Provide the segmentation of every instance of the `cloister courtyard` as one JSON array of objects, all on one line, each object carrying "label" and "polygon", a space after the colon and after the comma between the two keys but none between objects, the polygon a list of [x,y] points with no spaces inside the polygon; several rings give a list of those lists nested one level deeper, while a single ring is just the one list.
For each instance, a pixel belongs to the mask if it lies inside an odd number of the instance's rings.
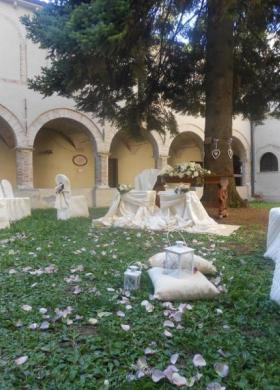
[{"label": "cloister courtyard", "polygon": [[[153,289],[146,271],[148,258],[167,244],[167,233],[92,226],[92,219],[104,215],[106,209],[91,209],[91,218],[74,218],[67,221],[57,221],[55,210],[32,210],[32,216],[12,224],[10,229],[0,230],[1,303],[0,330],[0,389],[11,389],[172,389],[178,386],[168,380],[168,373],[178,370],[179,378],[187,378],[183,388],[206,389],[279,389],[279,362],[280,346],[279,323],[280,315],[278,306],[269,299],[274,262],[264,258],[268,212],[272,205],[253,201],[248,209],[232,210],[228,222],[241,225],[238,231],[228,237],[183,233],[184,238],[196,253],[213,262],[218,272],[209,279],[221,290],[216,299],[181,302],[161,302],[153,299]],[[127,265],[139,260],[143,265],[141,288],[127,295],[123,290],[123,275]],[[178,240],[178,232],[170,233],[169,240]],[[165,371],[166,376],[162,379],[157,373]]]}]

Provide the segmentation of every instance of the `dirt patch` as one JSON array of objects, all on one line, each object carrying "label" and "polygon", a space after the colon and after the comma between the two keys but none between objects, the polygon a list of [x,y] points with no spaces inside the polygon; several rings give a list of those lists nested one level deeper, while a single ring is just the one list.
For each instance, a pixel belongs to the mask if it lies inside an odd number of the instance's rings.
[{"label": "dirt patch", "polygon": [[249,208],[235,208],[229,209],[229,217],[220,220],[217,216],[218,212],[217,209],[207,208],[207,213],[219,223],[225,224],[242,225],[260,225],[261,228],[265,230],[267,229],[268,221],[269,209],[261,208],[253,208],[247,207]]}]

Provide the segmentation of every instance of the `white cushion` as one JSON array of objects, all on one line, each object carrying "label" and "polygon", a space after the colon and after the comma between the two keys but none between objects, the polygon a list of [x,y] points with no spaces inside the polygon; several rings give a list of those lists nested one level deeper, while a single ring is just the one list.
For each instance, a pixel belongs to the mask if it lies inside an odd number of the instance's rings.
[{"label": "white cushion", "polygon": [[154,295],[156,299],[167,301],[185,301],[201,299],[208,299],[216,297],[219,293],[216,287],[201,273],[197,270],[194,274],[182,273],[180,278],[165,274],[163,268],[155,267],[149,270],[148,273],[154,286]]},{"label": "white cushion", "polygon": [[[212,263],[197,255],[194,255],[194,267],[196,267],[198,271],[202,272],[202,273],[208,275],[206,274],[212,275],[216,273],[217,272],[216,268]],[[163,267],[163,265],[165,257],[165,252],[159,252],[148,259],[149,265],[152,267]],[[187,259],[185,259],[186,263],[185,265],[184,262],[184,257],[182,257],[182,269],[188,268],[187,265]]]}]

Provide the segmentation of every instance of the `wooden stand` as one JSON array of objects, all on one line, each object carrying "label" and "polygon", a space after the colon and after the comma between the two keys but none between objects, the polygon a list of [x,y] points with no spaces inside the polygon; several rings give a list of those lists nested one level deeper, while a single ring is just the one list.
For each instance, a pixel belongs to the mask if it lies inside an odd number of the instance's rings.
[{"label": "wooden stand", "polygon": [[[214,184],[218,185],[217,196],[219,206],[218,211],[219,218],[224,218],[229,215],[228,210],[227,204],[228,198],[228,188],[229,180],[230,176],[210,175],[212,176],[205,176],[202,180],[204,184]],[[158,176],[157,181],[153,189],[157,191],[165,191],[165,184],[170,183],[190,183],[192,187],[196,185],[197,180],[186,177],[180,178],[176,177],[162,176]],[[160,207],[159,195],[157,197],[156,203]]]}]

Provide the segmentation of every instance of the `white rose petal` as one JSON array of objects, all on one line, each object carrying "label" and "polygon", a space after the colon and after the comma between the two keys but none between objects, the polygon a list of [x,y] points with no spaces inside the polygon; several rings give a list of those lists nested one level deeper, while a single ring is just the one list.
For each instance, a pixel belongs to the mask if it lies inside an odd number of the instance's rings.
[{"label": "white rose petal", "polygon": [[172,337],[172,333],[168,332],[170,331],[165,330],[164,333],[165,336],[171,338]]},{"label": "white rose petal", "polygon": [[161,371],[158,369],[153,369],[152,372],[152,378],[153,382],[157,383],[158,382],[162,379],[165,378],[165,374]]},{"label": "white rose petal", "polygon": [[165,320],[163,326],[166,327],[174,328],[174,326],[175,326],[173,322],[169,320]]},{"label": "white rose petal", "polygon": [[28,359],[28,356],[24,355],[26,356],[22,356],[16,359],[15,360],[16,365],[21,365],[25,363]]},{"label": "white rose petal", "polygon": [[188,383],[187,382],[186,378],[182,376],[176,372],[172,374],[171,382],[175,385],[179,387],[184,386]]},{"label": "white rose petal", "polygon": [[196,354],[193,359],[193,363],[195,367],[201,367],[206,366],[206,362],[201,354]]},{"label": "white rose petal", "polygon": [[43,330],[47,330],[48,329],[50,325],[48,321],[43,321],[40,326],[40,329]]},{"label": "white rose petal", "polygon": [[38,324],[36,323],[32,323],[27,327],[32,330],[36,330],[38,328]]},{"label": "white rose petal", "polygon": [[125,331],[129,331],[130,330],[130,326],[126,324],[121,324],[121,328]]},{"label": "white rose petal", "polygon": [[40,314],[46,314],[47,313],[47,309],[45,308],[40,308],[39,310]]},{"label": "white rose petal", "polygon": [[96,325],[98,322],[99,321],[95,318],[90,318],[88,321],[88,323],[92,325]]},{"label": "white rose petal", "polygon": [[214,366],[214,368],[216,372],[219,376],[223,378],[227,376],[229,372],[229,366],[227,364],[223,363],[215,363]]},{"label": "white rose petal", "polygon": [[28,312],[32,310],[32,306],[25,304],[21,306],[22,310],[23,310]]},{"label": "white rose petal", "polygon": [[171,364],[175,365],[179,357],[179,355],[180,354],[176,353],[172,355],[170,359]]}]

